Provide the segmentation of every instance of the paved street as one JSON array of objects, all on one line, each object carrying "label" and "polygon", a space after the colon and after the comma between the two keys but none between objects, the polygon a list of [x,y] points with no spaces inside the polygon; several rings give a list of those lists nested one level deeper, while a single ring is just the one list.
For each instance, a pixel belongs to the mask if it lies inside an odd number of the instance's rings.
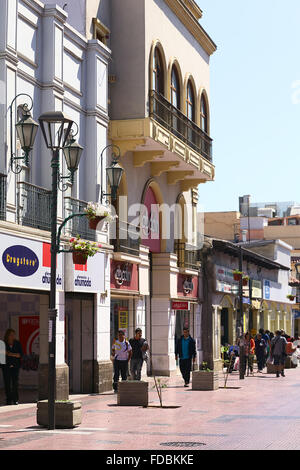
[{"label": "paved street", "polygon": [[[59,430],[51,432],[36,427],[35,414],[35,406],[30,404],[22,404],[17,407],[1,407],[0,412],[0,449],[54,450],[75,449],[138,450],[142,449],[161,450],[177,450],[188,449],[192,450],[233,449],[288,449],[293,450],[300,449],[300,412],[299,407],[300,369],[286,371],[286,378],[278,378],[265,374],[248,378],[241,383],[236,375],[231,376],[228,385],[229,389],[220,389],[215,392],[198,392],[183,388],[180,376],[168,381],[168,389],[163,390],[165,405],[179,405],[179,409],[139,408],[116,407],[116,396],[110,393],[104,395],[80,397],[83,405],[83,424],[74,430]],[[152,406],[159,404],[151,383],[150,401]],[[223,378],[219,383],[223,386]]]}]

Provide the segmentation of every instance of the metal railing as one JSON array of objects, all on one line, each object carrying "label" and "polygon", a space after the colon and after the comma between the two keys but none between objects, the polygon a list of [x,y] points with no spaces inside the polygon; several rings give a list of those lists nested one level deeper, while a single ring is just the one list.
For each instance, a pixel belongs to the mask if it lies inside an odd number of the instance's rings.
[{"label": "metal railing", "polygon": [[[70,221],[69,229],[71,233],[71,236],[75,237],[79,235],[81,238],[92,241],[96,240],[96,231],[89,228],[89,222],[87,217],[77,217]],[[79,213],[83,213],[88,204],[87,202],[76,199],[69,197],[65,197],[65,218],[73,214]]]},{"label": "metal railing", "polygon": [[198,270],[200,266],[200,262],[199,251],[197,247],[181,242],[175,241],[174,246],[174,250],[177,255],[178,259],[178,267],[185,268],[196,269]]},{"label": "metal railing", "polygon": [[117,218],[116,229],[116,238],[111,240],[111,243],[114,247],[116,252],[126,253],[134,255],[139,256],[140,244],[139,228],[129,223],[121,221]]},{"label": "metal railing", "polygon": [[41,187],[25,182],[18,182],[18,223],[22,225],[31,227],[47,231],[51,231],[51,191]]},{"label": "metal railing", "polygon": [[150,116],[167,129],[199,153],[210,162],[212,162],[212,139],[192,121],[179,110],[170,103],[165,97],[153,90],[150,93]]},{"label": "metal railing", "polygon": [[3,174],[0,174],[0,220],[6,220],[6,210],[7,192],[7,176]]}]

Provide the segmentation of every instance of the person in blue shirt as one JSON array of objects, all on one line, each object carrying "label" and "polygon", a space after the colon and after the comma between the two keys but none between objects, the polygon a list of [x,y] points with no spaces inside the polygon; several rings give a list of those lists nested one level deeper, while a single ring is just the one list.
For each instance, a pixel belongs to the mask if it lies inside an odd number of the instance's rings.
[{"label": "person in blue shirt", "polygon": [[184,387],[188,387],[190,382],[190,375],[192,367],[192,360],[194,364],[196,356],[196,343],[194,339],[190,335],[188,328],[183,328],[183,336],[177,340],[175,352],[176,360],[179,359],[180,370],[185,383]]}]

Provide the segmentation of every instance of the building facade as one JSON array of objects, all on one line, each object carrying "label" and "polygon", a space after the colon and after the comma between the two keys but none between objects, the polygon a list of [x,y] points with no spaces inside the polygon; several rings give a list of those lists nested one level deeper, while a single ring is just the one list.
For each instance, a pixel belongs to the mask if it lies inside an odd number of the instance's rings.
[{"label": "building facade", "polygon": [[[20,105],[28,102],[35,122],[44,111],[64,111],[78,126],[77,140],[84,150],[79,169],[72,184],[59,194],[58,225],[71,214],[83,211],[88,202],[112,202],[118,217],[116,224],[105,224],[97,231],[90,230],[86,219],[75,219],[67,225],[62,238],[62,244],[78,234],[83,238],[101,242],[102,250],[83,267],[73,264],[71,254],[59,254],[57,269],[57,301],[58,313],[56,339],[57,361],[57,399],[67,399],[69,393],[101,392],[111,389],[112,380],[111,345],[120,327],[131,337],[136,327],[141,327],[150,344],[151,356],[148,373],[171,375],[177,370],[174,351],[175,339],[181,334],[183,326],[188,326],[200,345],[201,285],[197,228],[198,185],[214,180],[215,170],[212,158],[212,139],[210,134],[209,81],[210,57],[217,48],[200,24],[202,12],[193,0],[75,0],[71,2],[28,0],[3,0],[3,19],[0,37],[1,120],[0,125],[0,231],[1,245],[0,268],[0,337],[9,326],[15,329],[26,352],[20,382],[23,387],[36,387],[38,399],[47,398],[48,354],[48,320],[50,269],[50,244],[51,158],[39,131],[28,163],[17,173],[13,157],[23,156],[15,130]],[[104,170],[119,151],[124,173],[115,202],[110,199]],[[14,259],[25,259],[36,268],[22,271],[19,266],[12,266]],[[67,168],[61,155],[60,169],[62,178],[67,175]]]}]

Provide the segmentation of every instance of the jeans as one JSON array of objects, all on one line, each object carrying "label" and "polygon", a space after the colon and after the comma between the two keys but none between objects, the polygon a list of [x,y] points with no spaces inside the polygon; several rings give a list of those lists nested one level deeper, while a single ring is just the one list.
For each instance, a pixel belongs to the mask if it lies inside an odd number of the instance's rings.
[{"label": "jeans", "polygon": [[245,356],[244,373],[245,374],[246,374],[247,367],[252,374],[253,370],[253,364],[254,356],[249,354],[248,356]]},{"label": "jeans", "polygon": [[130,371],[132,379],[136,381],[140,381],[141,379],[141,374],[143,363],[143,359],[131,359],[130,366]]},{"label": "jeans", "polygon": [[19,367],[10,367],[6,365],[4,365],[2,369],[3,371],[3,375],[5,390],[6,398],[8,405],[12,402],[16,403],[17,402],[19,401],[18,391],[19,373]]},{"label": "jeans", "polygon": [[265,353],[263,352],[264,353],[257,354],[257,358],[258,370],[262,371],[265,366]]},{"label": "jeans", "polygon": [[180,370],[183,378],[185,382],[185,384],[189,384],[190,382],[190,375],[191,371],[192,361],[191,359],[180,359],[179,366],[180,364]]},{"label": "jeans", "polygon": [[126,381],[128,376],[128,360],[124,360],[122,361],[114,359],[114,371],[113,386],[114,390],[118,390],[118,384],[120,375],[121,373],[122,381]]}]

